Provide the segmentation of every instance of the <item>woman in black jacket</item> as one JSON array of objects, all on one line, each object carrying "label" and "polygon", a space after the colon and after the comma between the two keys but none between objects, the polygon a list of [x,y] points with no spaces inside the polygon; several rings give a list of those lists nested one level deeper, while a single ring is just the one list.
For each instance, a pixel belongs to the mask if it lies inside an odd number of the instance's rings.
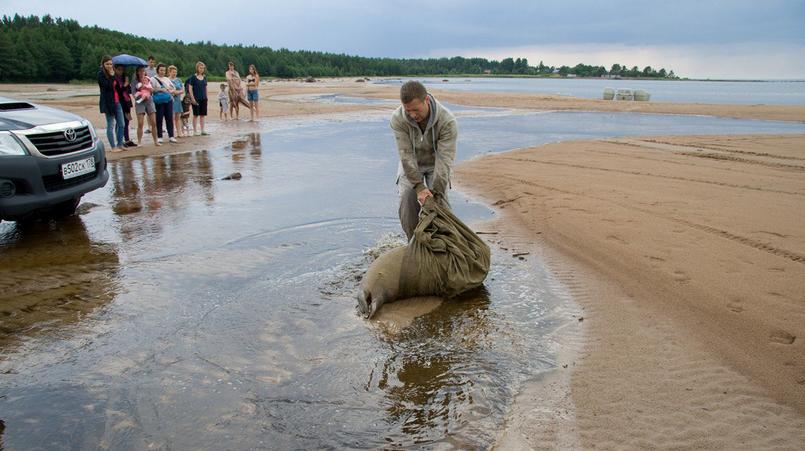
[{"label": "woman in black jacket", "polygon": [[108,140],[113,152],[117,152],[123,150],[124,129],[124,117],[120,99],[117,90],[115,89],[116,81],[114,75],[114,67],[110,56],[103,56],[100,69],[98,73],[98,83],[100,90],[100,112],[106,115],[107,128],[106,131]]}]

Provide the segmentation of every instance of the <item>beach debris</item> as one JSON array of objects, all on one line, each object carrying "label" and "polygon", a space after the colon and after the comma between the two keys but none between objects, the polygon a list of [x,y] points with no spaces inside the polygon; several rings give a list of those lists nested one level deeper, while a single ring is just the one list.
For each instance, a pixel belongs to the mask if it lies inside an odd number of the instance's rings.
[{"label": "beach debris", "polygon": [[314,77],[310,76],[303,80],[308,83],[312,83],[316,82],[316,79]]},{"label": "beach debris", "polygon": [[476,234],[481,235],[487,234],[490,235],[496,235],[499,233],[496,231],[477,231]]},{"label": "beach debris", "polygon": [[497,201],[492,204],[494,206],[498,206],[502,208],[503,205],[513,202],[521,198],[523,196],[519,196],[509,199],[501,199]]},{"label": "beach debris", "polygon": [[608,87],[604,89],[602,98],[605,100],[639,101],[650,101],[650,94],[646,91],[642,89],[629,89],[625,88],[616,90]]},{"label": "beach debris", "polygon": [[641,89],[637,89],[633,91],[633,97],[634,101],[649,101],[650,99],[650,94],[646,91]]},{"label": "beach debris", "polygon": [[222,180],[239,180],[243,177],[242,176],[240,172],[233,172],[227,176],[222,178]]},{"label": "beach debris", "polygon": [[583,316],[580,316],[578,319],[579,322],[583,322],[584,318]]},{"label": "beach debris", "polygon": [[630,101],[634,100],[634,94],[632,90],[630,89],[618,89],[615,93],[615,100],[626,100]]},{"label": "beach debris", "polygon": [[356,79],[355,82],[364,83],[365,81],[367,81],[362,78],[358,78],[360,79]]},{"label": "beach debris", "polygon": [[520,257],[525,256],[531,254],[528,252],[516,252],[511,255],[514,257]]}]

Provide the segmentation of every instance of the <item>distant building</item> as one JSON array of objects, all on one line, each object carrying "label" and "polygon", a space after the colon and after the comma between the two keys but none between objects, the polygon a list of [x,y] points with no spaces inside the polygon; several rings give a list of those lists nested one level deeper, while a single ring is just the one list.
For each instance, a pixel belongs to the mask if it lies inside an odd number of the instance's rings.
[{"label": "distant building", "polygon": [[489,69],[487,69],[482,72],[485,74],[490,74],[493,72]]},{"label": "distant building", "polygon": [[566,77],[569,78],[575,78],[578,76],[575,74],[567,74]]}]

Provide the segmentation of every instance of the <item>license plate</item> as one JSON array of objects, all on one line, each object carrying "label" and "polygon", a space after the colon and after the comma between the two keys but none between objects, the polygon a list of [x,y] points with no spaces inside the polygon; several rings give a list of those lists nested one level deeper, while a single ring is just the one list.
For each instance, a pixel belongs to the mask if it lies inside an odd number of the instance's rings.
[{"label": "license plate", "polygon": [[93,172],[96,170],[94,157],[67,163],[61,165],[62,175],[65,180],[89,173]]}]

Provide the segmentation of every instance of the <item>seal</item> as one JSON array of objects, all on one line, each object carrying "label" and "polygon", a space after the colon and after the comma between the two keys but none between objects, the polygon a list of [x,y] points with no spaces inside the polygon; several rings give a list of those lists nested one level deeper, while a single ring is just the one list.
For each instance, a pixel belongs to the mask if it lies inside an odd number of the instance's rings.
[{"label": "seal", "polygon": [[367,318],[371,318],[383,304],[416,296],[435,296],[450,298],[470,289],[481,286],[489,271],[491,252],[488,246],[476,234],[451,212],[448,205],[434,195],[427,198],[422,206],[418,223],[408,244],[388,251],[372,263],[362,281],[357,297],[359,308]]},{"label": "seal", "polygon": [[361,311],[367,319],[372,318],[382,305],[404,297],[400,290],[400,283],[401,271],[407,246],[400,246],[383,254],[372,263],[361,281],[357,296],[358,304]]}]

